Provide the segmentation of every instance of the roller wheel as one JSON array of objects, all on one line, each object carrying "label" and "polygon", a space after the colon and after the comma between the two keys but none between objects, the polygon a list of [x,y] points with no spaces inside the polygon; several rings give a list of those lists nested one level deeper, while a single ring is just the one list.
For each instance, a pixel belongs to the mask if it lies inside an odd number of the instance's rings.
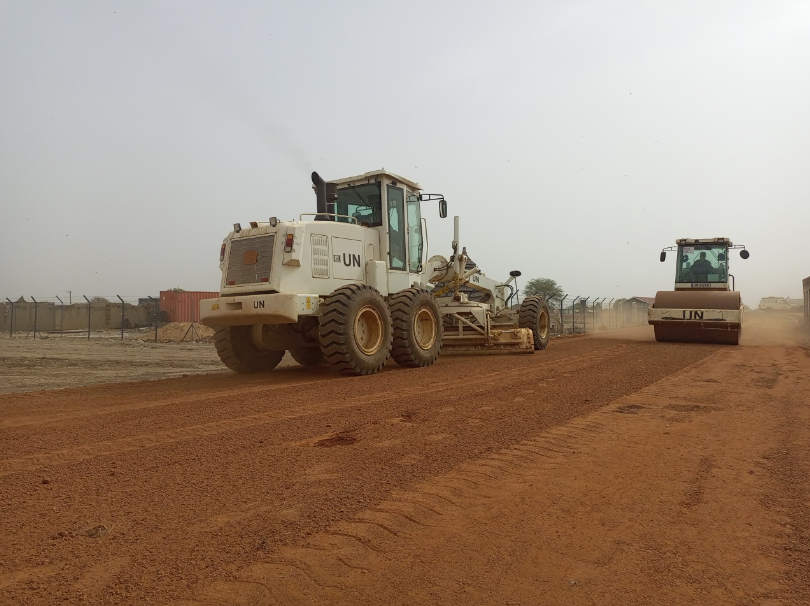
[{"label": "roller wheel", "polygon": [[218,328],[214,336],[215,348],[222,362],[230,369],[239,373],[253,373],[269,371],[275,368],[284,356],[285,351],[269,351],[258,348],[253,341],[252,332],[252,326],[233,326]]},{"label": "roller wheel", "polygon": [[534,350],[542,350],[546,348],[550,337],[550,314],[547,301],[542,296],[529,296],[522,301],[519,308],[519,327],[531,329],[534,337]]},{"label": "roller wheel", "polygon": [[391,353],[392,337],[392,322],[388,307],[377,290],[367,285],[352,284],[337,289],[327,296],[321,306],[319,329],[319,338],[321,349],[327,362],[341,373],[349,375],[367,375],[379,372],[387,361]]},{"label": "roller wheel", "polygon": [[436,361],[441,350],[443,330],[440,311],[432,294],[425,289],[411,288],[396,293],[389,298],[389,303],[393,325],[393,343],[391,356],[401,367],[423,367],[433,365]]},{"label": "roller wheel", "polygon": [[297,363],[303,366],[313,367],[325,364],[325,359],[322,352],[319,348],[297,348],[290,350],[290,354]]}]

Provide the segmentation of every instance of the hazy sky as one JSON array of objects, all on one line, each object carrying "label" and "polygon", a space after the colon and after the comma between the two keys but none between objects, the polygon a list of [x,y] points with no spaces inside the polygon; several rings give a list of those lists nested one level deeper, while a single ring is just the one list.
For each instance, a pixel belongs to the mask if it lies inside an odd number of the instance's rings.
[{"label": "hazy sky", "polygon": [[[658,252],[677,238],[726,236],[749,247],[751,259],[732,258],[732,272],[747,304],[767,295],[799,297],[810,267],[810,1],[706,1],[409,2],[131,1],[0,1],[0,297],[72,295],[155,295],[160,289],[218,290],[220,241],[236,221],[296,218],[316,206],[308,175],[313,169],[329,180],[384,167],[447,196],[451,215],[461,215],[462,242],[488,276],[506,278],[509,270],[556,279],[571,296],[648,296],[673,286],[674,258],[659,264]],[[431,254],[449,255],[453,221],[426,207]]]}]

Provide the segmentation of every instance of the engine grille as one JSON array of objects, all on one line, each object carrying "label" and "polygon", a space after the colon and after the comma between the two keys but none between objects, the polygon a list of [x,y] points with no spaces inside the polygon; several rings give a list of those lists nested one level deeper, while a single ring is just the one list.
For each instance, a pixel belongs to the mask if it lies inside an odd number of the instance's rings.
[{"label": "engine grille", "polygon": [[329,257],[327,236],[312,234],[311,239],[312,269],[313,278],[329,278]]},{"label": "engine grille", "polygon": [[262,278],[266,278],[265,282],[269,281],[271,274],[275,238],[275,234],[231,240],[226,279],[226,286],[233,286],[247,284],[254,284],[262,282]]}]

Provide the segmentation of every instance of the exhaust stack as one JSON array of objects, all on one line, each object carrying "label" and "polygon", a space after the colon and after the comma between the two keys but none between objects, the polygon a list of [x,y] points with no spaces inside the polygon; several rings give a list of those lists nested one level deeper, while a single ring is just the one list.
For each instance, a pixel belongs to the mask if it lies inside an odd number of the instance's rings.
[{"label": "exhaust stack", "polygon": [[316,211],[318,214],[315,219],[317,221],[331,221],[335,220],[335,216],[329,216],[327,213],[335,214],[335,203],[337,199],[337,184],[324,181],[314,170],[311,175],[311,179],[316,193]]}]

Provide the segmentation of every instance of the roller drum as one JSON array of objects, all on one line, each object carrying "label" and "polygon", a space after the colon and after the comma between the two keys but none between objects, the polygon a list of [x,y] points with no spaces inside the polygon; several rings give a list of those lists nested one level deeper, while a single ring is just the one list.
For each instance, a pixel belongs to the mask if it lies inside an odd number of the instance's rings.
[{"label": "roller drum", "polygon": [[[739,310],[741,306],[741,300],[739,291],[657,291],[653,308],[664,309],[709,310]],[[727,344],[738,345],[741,334],[742,327],[726,329],[718,328],[704,328],[705,324],[674,322],[661,322],[654,325],[656,341],[663,342],[682,342]]]},{"label": "roller drum", "polygon": [[736,291],[657,291],[653,308],[690,309],[724,309],[733,310],[740,309],[741,305],[740,293]]}]

